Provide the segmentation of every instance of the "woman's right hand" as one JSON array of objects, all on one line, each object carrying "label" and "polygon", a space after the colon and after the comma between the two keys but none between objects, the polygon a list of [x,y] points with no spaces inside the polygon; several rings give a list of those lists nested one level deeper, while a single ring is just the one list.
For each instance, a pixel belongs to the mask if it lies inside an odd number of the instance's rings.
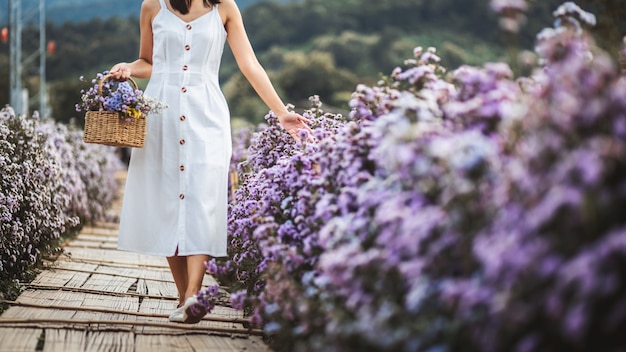
[{"label": "woman's right hand", "polygon": [[131,76],[132,72],[131,71],[130,65],[127,63],[123,62],[117,64],[112,67],[109,73],[113,79],[117,80],[118,81],[124,81],[128,80]]}]

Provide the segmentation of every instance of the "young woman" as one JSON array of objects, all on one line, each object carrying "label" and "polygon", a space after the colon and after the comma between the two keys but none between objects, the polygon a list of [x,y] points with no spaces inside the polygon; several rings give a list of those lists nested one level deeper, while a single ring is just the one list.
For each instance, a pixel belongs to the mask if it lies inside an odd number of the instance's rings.
[{"label": "young woman", "polygon": [[265,103],[277,116],[283,128],[296,138],[298,129],[309,129],[305,118],[286,109],[256,57],[245,31],[241,14],[234,0],[143,0],[140,18],[141,40],[139,58],[131,63],[118,63],[110,69],[114,79],[123,80],[133,77],[150,79],[145,94],[161,101],[170,106],[161,114],[148,116],[145,148],[132,150],[120,223],[119,249],[166,257],[175,281],[179,296],[179,305],[170,316],[171,321],[196,324],[207,313],[196,299],[205,272],[204,263],[211,257],[226,256],[227,184],[229,163],[231,155],[230,118],[227,104],[218,84],[218,72],[224,45],[227,39],[241,71]]}]

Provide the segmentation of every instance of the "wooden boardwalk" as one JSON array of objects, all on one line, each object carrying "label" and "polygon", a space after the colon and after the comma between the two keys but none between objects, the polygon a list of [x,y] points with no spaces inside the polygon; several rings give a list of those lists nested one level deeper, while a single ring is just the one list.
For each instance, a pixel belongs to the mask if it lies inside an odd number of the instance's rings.
[{"label": "wooden boardwalk", "polygon": [[[259,335],[260,331],[244,329],[242,313],[225,306],[219,306],[201,322],[193,325],[170,323],[166,317],[177,305],[177,292],[165,258],[148,256],[116,250],[117,238],[117,224],[101,224],[93,227],[85,227],[79,236],[65,246],[63,254],[54,260],[47,263],[47,267],[10,306],[0,317],[0,352],[39,351],[138,351],[269,351]],[[214,279],[206,274],[204,285],[215,283]],[[119,211],[119,201],[112,210]]]}]

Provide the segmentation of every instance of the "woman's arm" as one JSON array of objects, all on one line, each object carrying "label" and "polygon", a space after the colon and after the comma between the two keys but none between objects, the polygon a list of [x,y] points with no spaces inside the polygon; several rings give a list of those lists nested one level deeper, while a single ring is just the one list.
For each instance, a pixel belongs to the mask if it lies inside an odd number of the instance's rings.
[{"label": "woman's arm", "polygon": [[305,124],[308,120],[300,115],[293,112],[289,112],[275,90],[266,72],[259,62],[250,43],[249,39],[245,30],[241,14],[234,0],[222,0],[219,7],[220,14],[223,20],[226,31],[228,35],[228,41],[239,68],[243,74],[250,83],[264,103],[276,114],[283,128],[297,139],[297,129],[305,129],[311,131],[309,127]]},{"label": "woman's arm", "polygon": [[152,67],[153,39],[152,25],[152,21],[160,9],[160,5],[158,0],[144,0],[142,4],[140,18],[140,45],[139,58],[135,61],[131,63],[122,62],[113,66],[110,71],[112,78],[119,80],[126,80],[132,76],[138,78],[147,78],[151,77]]}]

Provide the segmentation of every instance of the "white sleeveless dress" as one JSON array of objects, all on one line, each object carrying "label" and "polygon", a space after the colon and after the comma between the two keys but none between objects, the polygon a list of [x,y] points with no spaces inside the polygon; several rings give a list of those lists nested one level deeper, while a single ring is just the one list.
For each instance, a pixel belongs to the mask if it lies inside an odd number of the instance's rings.
[{"label": "white sleeveless dress", "polygon": [[162,7],[153,20],[152,27],[154,37],[152,74],[145,93],[166,103],[169,107],[161,115],[148,115],[145,147],[132,151],[121,215],[118,249],[160,256],[186,255],[204,254],[216,257],[226,256],[227,240],[227,215],[228,169],[232,151],[229,110],[218,81],[218,73],[226,37],[226,32],[216,5],[206,14],[191,22],[185,22],[166,7],[164,0],[159,0]]}]

